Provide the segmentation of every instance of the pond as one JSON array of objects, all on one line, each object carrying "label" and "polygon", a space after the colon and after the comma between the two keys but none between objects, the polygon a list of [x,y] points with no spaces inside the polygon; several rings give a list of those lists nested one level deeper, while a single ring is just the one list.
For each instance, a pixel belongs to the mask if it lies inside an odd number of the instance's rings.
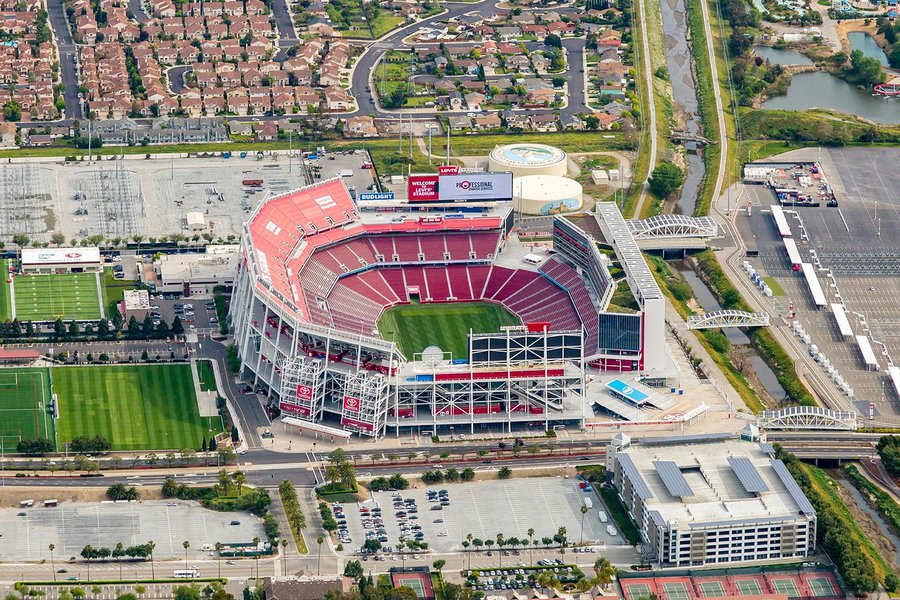
[{"label": "pond", "polygon": [[871,35],[866,32],[848,32],[848,38],[852,48],[861,50],[865,56],[877,59],[884,67],[889,65],[887,56],[883,50]]},{"label": "pond", "polygon": [[764,46],[758,45],[753,48],[754,54],[776,65],[809,65],[814,63],[810,58],[795,50],[789,50],[779,49],[769,46]]},{"label": "pond", "polygon": [[830,74],[822,72],[810,72],[796,75],[792,78],[786,94],[773,97],[762,104],[762,108],[767,109],[802,110],[814,108],[831,109],[878,122],[895,124],[900,123],[900,104],[896,101],[872,96],[870,92],[858,88]]}]

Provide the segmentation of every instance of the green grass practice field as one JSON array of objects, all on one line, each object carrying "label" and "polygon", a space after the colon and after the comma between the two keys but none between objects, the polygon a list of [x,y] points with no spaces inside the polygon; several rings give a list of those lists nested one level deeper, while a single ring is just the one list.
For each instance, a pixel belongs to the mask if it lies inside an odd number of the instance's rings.
[{"label": "green grass practice field", "polygon": [[430,345],[436,345],[446,352],[451,351],[453,358],[466,358],[468,349],[468,335],[470,329],[476,333],[487,333],[500,331],[500,326],[521,324],[520,320],[501,306],[490,303],[453,303],[449,304],[412,304],[396,306],[386,310],[377,325],[379,332],[384,339],[395,341],[401,351],[408,360],[413,360],[414,353],[421,352]]},{"label": "green grass practice field", "polygon": [[0,260],[0,320],[5,321],[12,320],[12,303],[10,285],[7,281],[9,278],[9,260]]},{"label": "green grass practice field", "polygon": [[59,444],[80,436],[92,437],[98,435],[108,438],[115,450],[147,450],[199,448],[202,439],[222,430],[219,417],[200,417],[190,365],[174,365],[113,366],[95,367],[59,367],[53,369],[53,391],[57,394],[59,405]]},{"label": "green grass practice field", "polygon": [[22,439],[32,440],[40,437],[54,440],[53,417],[46,411],[50,398],[50,388],[49,371],[45,368],[21,368],[7,369],[0,369],[0,435],[5,453],[15,452],[17,442]]},{"label": "green grass practice field", "polygon": [[19,321],[51,321],[61,318],[65,320],[93,320],[101,318],[100,301],[98,293],[96,276],[91,273],[75,273],[70,274],[37,275],[17,276],[12,283],[15,299],[16,316]]}]

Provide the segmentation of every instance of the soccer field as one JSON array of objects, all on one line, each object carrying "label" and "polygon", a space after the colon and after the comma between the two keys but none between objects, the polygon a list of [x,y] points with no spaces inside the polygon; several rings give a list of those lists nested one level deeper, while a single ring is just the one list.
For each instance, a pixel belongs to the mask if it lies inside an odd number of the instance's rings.
[{"label": "soccer field", "polygon": [[149,450],[199,448],[202,442],[221,430],[220,418],[200,417],[190,365],[176,365],[107,366],[99,367],[60,367],[52,369],[53,391],[57,394],[59,405],[59,442],[63,443],[79,436],[91,437],[99,435],[109,439],[114,450]]},{"label": "soccer field", "polygon": [[447,304],[412,304],[396,306],[386,310],[377,325],[379,332],[384,339],[395,341],[401,351],[408,360],[413,360],[413,355],[432,345],[439,346],[443,351],[452,353],[453,358],[466,358],[468,349],[468,335],[470,329],[476,333],[487,333],[500,331],[500,326],[521,324],[520,320],[501,306],[490,303],[449,303]]},{"label": "soccer field", "polygon": [[14,279],[12,286],[15,299],[16,317],[21,321],[53,321],[59,318],[66,320],[95,320],[101,318],[100,301],[97,285],[97,277],[91,273],[36,275],[19,276]]},{"label": "soccer field", "polygon": [[0,438],[2,438],[4,452],[15,451],[16,444],[22,439],[34,440],[39,437],[54,440],[53,419],[47,411],[50,395],[50,385],[48,368],[2,368],[0,372],[0,415]]}]

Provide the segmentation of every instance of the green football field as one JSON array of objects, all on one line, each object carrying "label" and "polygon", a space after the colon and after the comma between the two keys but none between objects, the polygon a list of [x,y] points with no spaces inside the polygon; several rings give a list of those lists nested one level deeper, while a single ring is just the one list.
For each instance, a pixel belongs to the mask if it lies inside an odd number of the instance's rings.
[{"label": "green football field", "polygon": [[204,437],[208,438],[222,429],[219,417],[200,417],[190,365],[176,365],[150,365],[86,367],[60,367],[52,369],[53,391],[57,394],[59,405],[59,444],[80,436],[92,437],[98,435],[108,438],[115,450],[149,450],[199,448]]},{"label": "green football field", "polygon": [[50,395],[50,385],[48,368],[1,368],[0,373],[0,425],[0,436],[3,452],[14,452],[18,441],[24,439],[32,440],[39,437],[54,440],[53,419],[47,411]]},{"label": "green football field", "polygon": [[377,325],[382,338],[395,341],[401,351],[408,360],[413,360],[414,354],[423,351],[427,346],[436,345],[446,352],[451,352],[453,358],[466,358],[468,350],[468,335],[470,329],[476,333],[487,333],[500,331],[500,326],[521,324],[520,320],[501,306],[490,303],[449,303],[447,304],[411,304],[392,307],[385,311]]},{"label": "green football field", "polygon": [[20,321],[51,321],[61,318],[65,320],[95,320],[101,317],[97,278],[93,273],[76,273],[72,274],[28,275],[15,277],[12,286],[15,300],[16,316]]}]

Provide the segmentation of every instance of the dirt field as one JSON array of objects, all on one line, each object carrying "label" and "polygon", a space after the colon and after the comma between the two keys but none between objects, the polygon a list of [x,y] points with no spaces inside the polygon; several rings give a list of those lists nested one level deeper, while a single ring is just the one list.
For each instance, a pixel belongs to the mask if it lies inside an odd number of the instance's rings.
[{"label": "dirt field", "polygon": [[[98,502],[106,500],[105,488],[101,487],[92,488],[60,487],[8,486],[0,487],[0,507],[18,507],[21,500],[30,499],[37,505],[48,499],[57,499],[60,503],[73,502]],[[142,499],[161,499],[162,496],[158,487],[146,488],[141,486],[140,493]]]}]

